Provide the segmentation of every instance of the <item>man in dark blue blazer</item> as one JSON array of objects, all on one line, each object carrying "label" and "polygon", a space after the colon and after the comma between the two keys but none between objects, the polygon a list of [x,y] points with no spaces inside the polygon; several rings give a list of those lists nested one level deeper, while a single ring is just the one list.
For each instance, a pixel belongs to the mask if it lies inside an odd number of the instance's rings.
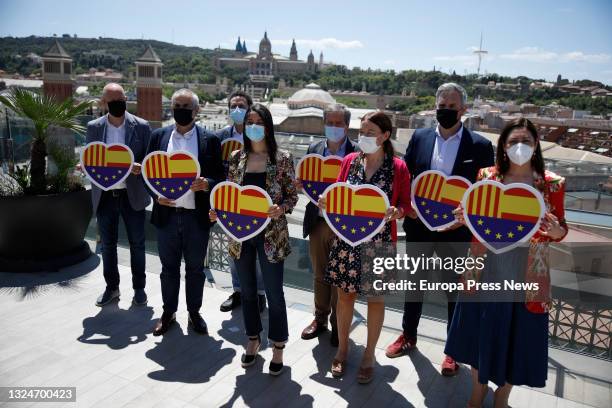
[{"label": "man in dark blue blazer", "polygon": [[[332,241],[335,235],[323,218],[318,207],[310,201],[306,207],[303,225],[303,234],[304,238],[310,235],[309,244],[309,252],[313,272],[314,288],[315,318],[303,331],[301,335],[302,339],[308,340],[316,337],[327,330],[327,321],[329,317],[332,329],[330,341],[333,346],[338,346],[338,338],[335,313],[337,297],[336,289],[324,281]],[[327,107],[324,111],[324,119],[326,140],[311,143],[306,154],[316,153],[324,157],[334,155],[342,157],[359,149],[348,137],[351,113],[344,105],[334,104]],[[301,189],[301,184],[298,180],[298,188]]]},{"label": "man in dark blue blazer", "polygon": [[[493,147],[489,140],[463,127],[461,116],[466,112],[467,95],[462,86],[452,83],[440,85],[436,93],[437,119],[439,124],[436,128],[416,130],[409,143],[404,157],[413,180],[423,172],[429,170],[437,170],[449,175],[461,176],[474,183],[479,169],[493,165],[494,161]],[[452,226],[441,232],[432,232],[419,220],[414,211],[405,218],[403,226],[406,234],[407,255],[431,257],[434,253],[441,258],[449,257],[466,256],[467,244],[473,236],[465,226],[458,227]],[[404,303],[403,332],[398,339],[387,348],[387,357],[397,357],[416,346],[417,330],[422,311],[423,292],[408,293],[409,300]],[[442,374],[449,376],[456,374],[459,366],[447,356],[442,365]],[[454,311],[456,294],[447,292],[447,330],[450,325]],[[446,280],[457,280],[459,275],[451,272],[442,277]],[[416,276],[420,279],[426,279],[426,271],[417,271]]]},{"label": "man in dark blue blazer", "polygon": [[223,180],[223,170],[220,143],[218,138],[195,124],[199,103],[197,95],[185,88],[175,92],[172,98],[172,104],[175,124],[157,130],[152,133],[148,152],[159,151],[187,151],[197,157],[200,167],[200,175],[193,182],[188,192],[175,201],[164,198],[150,191],[155,201],[152,212],[151,221],[157,228],[158,238],[158,250],[162,268],[160,277],[162,289],[163,313],[156,325],[153,334],[157,336],[164,334],[175,320],[180,286],[180,273],[181,259],[184,258],[186,271],[185,278],[187,308],[189,313],[188,325],[195,331],[202,334],[207,334],[207,327],[199,312],[202,302],[205,277],[203,265],[207,249],[210,224],[209,218],[210,202],[210,192],[217,183]]},{"label": "man in dark blue blazer", "polygon": [[92,183],[91,187],[93,210],[96,217],[102,245],[103,272],[106,285],[104,293],[99,296],[96,302],[96,306],[104,306],[120,296],[119,288],[120,278],[117,262],[117,250],[119,218],[122,218],[126,229],[130,246],[130,260],[132,275],[132,284],[134,291],[133,304],[142,305],[148,303],[145,291],[146,276],[145,271],[145,209],[150,202],[150,198],[146,191],[140,171],[140,165],[145,155],[151,132],[148,122],[127,112],[125,92],[119,84],[109,83],[104,87],[101,101],[108,113],[101,117],[88,123],[86,142],[120,143],[128,146],[134,154],[134,163],[131,174],[123,182],[116,185],[108,191],[104,191]]}]

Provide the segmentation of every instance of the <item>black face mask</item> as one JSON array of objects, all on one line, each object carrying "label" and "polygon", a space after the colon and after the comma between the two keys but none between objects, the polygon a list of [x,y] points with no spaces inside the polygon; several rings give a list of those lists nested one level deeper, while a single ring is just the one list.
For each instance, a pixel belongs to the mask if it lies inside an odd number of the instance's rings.
[{"label": "black face mask", "polygon": [[438,122],[443,128],[448,129],[452,128],[459,120],[457,116],[458,116],[458,111],[453,109],[437,109],[436,114],[436,118]]},{"label": "black face mask", "polygon": [[193,111],[192,109],[180,108],[175,108],[174,110],[173,108],[173,113],[174,119],[177,124],[181,126],[185,126],[189,125],[192,121],[193,120],[192,115]]},{"label": "black face mask", "polygon": [[109,114],[115,117],[122,117],[124,114],[126,110],[126,101],[122,100],[114,100],[116,101],[111,101],[107,103],[108,107],[108,110]]}]

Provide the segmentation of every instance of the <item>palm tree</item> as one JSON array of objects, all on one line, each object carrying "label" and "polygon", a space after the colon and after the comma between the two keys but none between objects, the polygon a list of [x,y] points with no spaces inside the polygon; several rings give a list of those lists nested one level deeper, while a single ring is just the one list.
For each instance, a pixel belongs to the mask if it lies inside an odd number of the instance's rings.
[{"label": "palm tree", "polygon": [[85,127],[79,123],[77,116],[84,114],[91,105],[90,101],[76,103],[70,98],[60,102],[50,96],[44,95],[19,88],[15,88],[4,95],[0,95],[0,102],[20,116],[28,118],[33,122],[35,130],[31,145],[30,162],[31,192],[35,194],[43,193],[47,190],[46,173],[46,163],[47,149],[46,144],[49,126],[61,127],[81,134],[85,131]]}]

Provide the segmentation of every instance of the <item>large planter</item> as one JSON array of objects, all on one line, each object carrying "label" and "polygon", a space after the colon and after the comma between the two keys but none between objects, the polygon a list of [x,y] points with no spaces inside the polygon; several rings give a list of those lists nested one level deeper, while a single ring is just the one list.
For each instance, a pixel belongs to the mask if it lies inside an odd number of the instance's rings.
[{"label": "large planter", "polygon": [[92,214],[91,195],[90,189],[76,192],[51,195],[11,197],[0,197],[0,271],[20,272],[37,271],[51,271],[83,261],[91,255],[91,251],[84,238]]}]

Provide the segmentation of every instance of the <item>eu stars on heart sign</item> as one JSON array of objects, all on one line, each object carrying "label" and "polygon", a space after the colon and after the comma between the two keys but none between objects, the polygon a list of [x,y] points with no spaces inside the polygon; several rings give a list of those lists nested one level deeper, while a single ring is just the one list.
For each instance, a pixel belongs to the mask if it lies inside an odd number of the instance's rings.
[{"label": "eu stars on heart sign", "polygon": [[164,151],[156,151],[148,154],[143,161],[142,166],[142,170],[143,178],[149,188],[161,196],[168,199],[175,200],[181,197],[190,190],[192,182],[197,178],[200,173],[200,167],[196,158],[190,153],[186,151],[177,151],[172,153],[168,153]]},{"label": "eu stars on heart sign", "polygon": [[121,144],[106,144],[102,142],[91,142],[85,146],[81,153],[80,159],[81,167],[92,184],[105,191],[109,190],[126,179],[130,175],[134,160],[133,153],[128,146]]},{"label": "eu stars on heart sign", "polygon": [[529,240],[538,231],[541,220],[545,213],[545,204],[540,192],[530,185],[519,183],[514,183],[506,185],[492,180],[484,180],[472,185],[465,193],[462,202],[464,217],[467,226],[478,240],[491,251],[497,254],[506,252]]},{"label": "eu stars on heart sign", "polygon": [[273,204],[271,199],[267,192],[260,187],[251,185],[241,186],[235,183],[226,181],[219,183],[212,189],[210,199],[210,204],[217,214],[217,221],[220,227],[233,239],[239,242],[242,242],[255,236],[262,232],[271,220],[268,215],[269,209]]},{"label": "eu stars on heart sign", "polygon": [[442,172],[435,170],[429,170],[418,175],[413,182],[411,190],[411,199],[417,215],[427,228],[432,231],[443,230],[456,222],[453,212],[459,205],[465,192],[471,184],[469,180],[459,176],[447,176]]},{"label": "eu stars on heart sign", "polygon": [[381,189],[373,185],[361,185],[357,186],[342,182],[338,182],[331,185],[321,194],[326,197],[326,208],[322,213],[324,218],[334,233],[345,242],[354,247],[369,240],[383,229],[386,221],[385,217],[389,204],[387,196]]},{"label": "eu stars on heart sign", "polygon": [[318,154],[307,154],[298,162],[296,174],[298,179],[302,180],[302,187],[304,192],[311,202],[318,204],[319,195],[330,185],[336,182],[338,176],[341,168],[342,158],[338,156],[330,156],[324,157]]}]

